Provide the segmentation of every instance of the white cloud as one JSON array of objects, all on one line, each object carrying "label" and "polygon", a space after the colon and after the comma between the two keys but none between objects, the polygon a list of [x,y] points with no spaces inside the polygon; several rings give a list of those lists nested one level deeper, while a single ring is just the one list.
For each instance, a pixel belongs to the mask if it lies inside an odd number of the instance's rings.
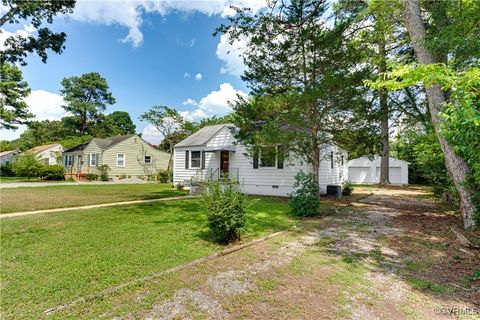
[{"label": "white cloud", "polygon": [[191,78],[191,75],[187,72],[184,73],[184,78],[189,79]]},{"label": "white cloud", "polygon": [[195,45],[196,41],[196,39],[194,38],[192,38],[189,43],[189,46],[192,47]]},{"label": "white cloud", "polygon": [[202,80],[203,77],[201,73],[197,73],[195,76],[195,79],[199,81]]},{"label": "white cloud", "polygon": [[244,73],[245,67],[242,56],[247,48],[247,40],[245,39],[238,40],[231,44],[230,41],[229,36],[225,34],[220,36],[220,40],[217,46],[216,55],[220,60],[224,61],[224,64],[221,69],[220,72],[224,74],[227,73],[239,77]]},{"label": "white cloud", "polygon": [[162,134],[151,124],[147,124],[142,131],[142,138],[148,142],[154,145],[158,145],[162,140],[163,138]]},{"label": "white cloud", "polygon": [[191,111],[185,111],[179,112],[183,117],[190,121],[195,121],[207,117],[215,115],[218,116],[222,116],[230,112],[231,110],[229,103],[235,101],[237,98],[237,94],[244,97],[247,97],[247,94],[243,91],[234,89],[230,83],[222,83],[218,91],[213,91],[201,99],[197,104],[197,108]]},{"label": "white cloud", "polygon": [[6,48],[5,43],[6,39],[12,36],[20,35],[21,37],[26,38],[31,35],[35,33],[36,29],[31,25],[24,25],[22,29],[19,29],[14,32],[10,32],[4,29],[0,29],[0,50],[5,50]]},{"label": "white cloud", "polygon": [[[142,15],[146,13],[149,14],[158,14],[164,16],[172,12],[179,12],[189,14],[197,12],[207,15],[219,15],[224,17],[236,14],[229,6],[250,7],[253,13],[266,6],[266,0],[211,0],[207,1],[177,0],[113,0],[99,1],[79,0],[76,4],[74,11],[71,17],[74,20],[107,25],[119,25],[128,28],[128,35],[124,38],[120,40],[125,43],[130,43],[135,47],[139,47],[143,41],[143,35],[141,31],[141,27],[143,22]],[[195,41],[189,43],[193,46]]]},{"label": "white cloud", "polygon": [[189,98],[189,99],[186,100],[181,103],[184,105],[190,105],[197,106],[198,104],[199,103],[194,100]]},{"label": "white cloud", "polygon": [[[68,113],[61,107],[64,102],[62,96],[54,93],[43,90],[33,90],[24,100],[29,107],[29,111],[35,115],[34,120],[59,120]],[[0,130],[1,138],[10,140],[18,138],[26,129],[26,126],[21,125],[16,131],[4,129]]]}]

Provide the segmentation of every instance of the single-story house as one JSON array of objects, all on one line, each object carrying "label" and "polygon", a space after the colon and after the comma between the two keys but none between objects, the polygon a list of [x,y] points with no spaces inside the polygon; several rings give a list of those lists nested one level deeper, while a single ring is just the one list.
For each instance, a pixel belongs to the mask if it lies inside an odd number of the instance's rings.
[{"label": "single-story house", "polygon": [[100,174],[98,167],[102,165],[108,165],[108,172],[109,178],[114,180],[127,177],[136,177],[143,178],[155,174],[160,170],[167,170],[170,154],[154,147],[145,141],[138,134],[131,134],[129,135],[117,136],[105,138],[94,138],[88,142],[69,149],[63,152],[63,162],[67,175],[74,177],[82,177],[89,173]]},{"label": "single-story house", "polygon": [[5,164],[12,163],[13,158],[21,152],[17,149],[18,150],[12,150],[0,152],[0,164]]},{"label": "single-story house", "polygon": [[37,146],[24,152],[27,153],[31,153],[36,154],[38,159],[42,162],[47,165],[54,165],[60,163],[61,156],[64,149],[62,145],[57,143],[52,144]]},{"label": "single-story house", "polygon": [[[370,184],[379,183],[380,179],[380,169],[381,157],[376,155],[373,159],[365,156],[348,161],[348,179],[351,183],[358,184]],[[405,161],[389,157],[389,179],[391,183],[401,185],[408,184],[408,167],[409,163]]]},{"label": "single-story house", "polygon": [[[192,180],[209,180],[224,176],[236,181],[244,193],[263,195],[288,196],[294,189],[295,176],[301,169],[305,172],[311,172],[311,165],[300,159],[285,159],[278,154],[278,148],[261,148],[258,155],[254,158],[248,154],[245,146],[237,142],[234,136],[235,127],[230,124],[221,124],[217,125],[206,126],[174,146],[173,177],[175,184],[189,185]],[[326,193],[327,185],[341,185],[346,178],[347,170],[347,152],[335,146],[330,146],[323,149],[321,156],[321,163],[319,171],[321,193]]]}]

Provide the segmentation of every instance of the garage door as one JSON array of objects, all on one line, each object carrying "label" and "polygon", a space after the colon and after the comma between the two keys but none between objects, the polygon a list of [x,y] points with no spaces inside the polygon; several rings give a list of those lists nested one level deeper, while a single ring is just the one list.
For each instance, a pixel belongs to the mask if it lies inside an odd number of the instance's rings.
[{"label": "garage door", "polygon": [[[389,170],[389,177],[390,183],[395,184],[402,184],[401,177],[401,167],[390,167]],[[379,182],[380,180],[380,167],[377,167],[376,170],[376,182]]]},{"label": "garage door", "polygon": [[369,181],[370,177],[370,168],[368,167],[349,167],[348,170],[348,180],[353,183],[370,183],[373,181]]}]

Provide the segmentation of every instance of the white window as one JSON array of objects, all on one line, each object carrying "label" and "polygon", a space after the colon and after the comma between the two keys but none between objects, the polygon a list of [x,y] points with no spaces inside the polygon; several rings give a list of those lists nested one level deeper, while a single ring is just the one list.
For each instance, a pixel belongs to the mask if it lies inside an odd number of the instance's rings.
[{"label": "white window", "polygon": [[125,154],[123,153],[117,153],[117,167],[125,167]]},{"label": "white window", "polygon": [[144,156],[144,163],[147,164],[151,164],[152,162],[151,156]]},{"label": "white window", "polygon": [[190,163],[191,163],[190,167],[193,168],[200,168],[201,164],[201,151],[191,151],[191,159]]},{"label": "white window", "polygon": [[97,165],[97,161],[96,154],[90,154],[88,155],[89,157],[89,166],[95,166]]}]

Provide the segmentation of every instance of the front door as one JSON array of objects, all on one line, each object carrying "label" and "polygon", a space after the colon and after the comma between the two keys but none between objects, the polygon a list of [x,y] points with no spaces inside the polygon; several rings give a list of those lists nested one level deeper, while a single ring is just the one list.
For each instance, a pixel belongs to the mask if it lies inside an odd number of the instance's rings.
[{"label": "front door", "polygon": [[82,155],[78,155],[77,160],[77,172],[81,172],[82,171],[83,157]]},{"label": "front door", "polygon": [[224,177],[228,177],[229,169],[229,151],[221,151],[220,158],[220,167],[221,175]]}]

